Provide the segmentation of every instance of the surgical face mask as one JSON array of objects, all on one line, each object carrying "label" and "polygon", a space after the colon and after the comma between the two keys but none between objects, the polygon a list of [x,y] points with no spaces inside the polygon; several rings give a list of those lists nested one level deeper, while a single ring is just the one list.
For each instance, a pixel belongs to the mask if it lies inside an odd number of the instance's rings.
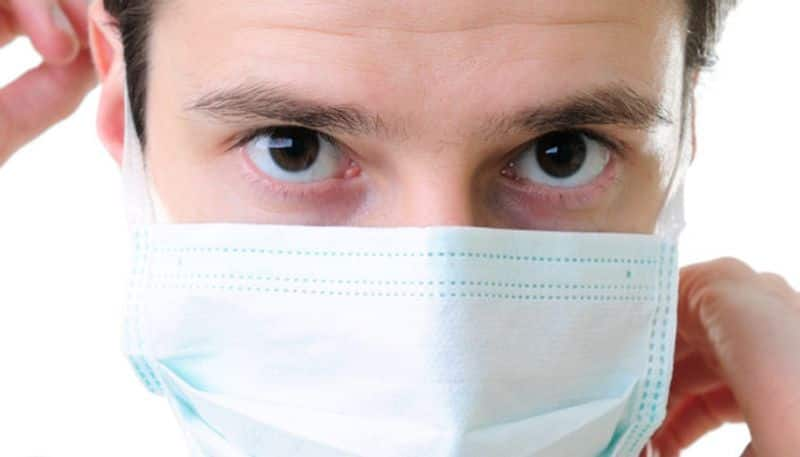
[{"label": "surgical face mask", "polygon": [[270,456],[494,456],[637,456],[664,416],[671,375],[676,324],[677,238],[683,224],[678,170],[655,234],[562,233],[468,227],[369,228],[226,224],[158,224],[158,204],[148,186],[142,153],[126,106],[127,129],[123,171],[131,221],[134,252],[123,347],[140,378],[152,392],[165,396],[184,430],[193,456],[255,457]]}]

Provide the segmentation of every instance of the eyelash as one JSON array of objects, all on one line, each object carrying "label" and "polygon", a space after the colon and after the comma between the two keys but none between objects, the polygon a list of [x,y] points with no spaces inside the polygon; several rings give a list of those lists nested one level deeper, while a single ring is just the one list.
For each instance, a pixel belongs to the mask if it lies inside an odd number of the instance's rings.
[{"label": "eyelash", "polygon": [[338,148],[341,148],[341,143],[332,136],[324,132],[299,125],[292,125],[284,124],[280,125],[264,126],[244,132],[238,136],[233,140],[233,145],[228,150],[240,148],[246,145],[251,141],[259,136],[271,134],[276,129],[284,127],[295,127],[304,128],[317,134],[323,139]]},{"label": "eyelash", "polygon": [[[626,143],[593,129],[576,127],[571,127],[546,131],[514,148],[503,162],[508,164],[518,159],[519,155],[541,138],[552,133],[565,133],[583,135],[609,149],[612,155],[612,161],[608,164],[609,172],[605,181],[576,188],[564,189],[547,187],[540,184],[517,184],[512,186],[536,198],[555,204],[567,204],[567,206],[580,206],[593,198],[585,194],[603,192],[620,181],[616,161],[626,159],[629,148]],[[265,179],[254,172],[249,172],[247,178],[255,184],[261,184],[261,192],[275,192],[283,199],[297,198],[301,200],[311,198],[322,198],[334,190],[328,182],[299,185],[294,185],[270,181],[265,187],[264,183]],[[335,147],[343,151],[342,143],[328,133],[299,125],[279,124],[260,127],[243,132],[233,140],[233,144],[228,150],[240,149],[259,136],[271,134],[277,128],[293,126],[305,128],[317,134]],[[590,189],[597,189],[593,193]]]},{"label": "eyelash", "polygon": [[610,149],[613,154],[624,155],[627,148],[623,142],[616,140],[609,136],[598,131],[586,128],[572,127],[571,128],[557,129],[553,129],[545,132],[523,144],[526,147],[530,146],[541,138],[549,134],[556,133],[563,133],[583,135],[592,140],[593,140]]}]

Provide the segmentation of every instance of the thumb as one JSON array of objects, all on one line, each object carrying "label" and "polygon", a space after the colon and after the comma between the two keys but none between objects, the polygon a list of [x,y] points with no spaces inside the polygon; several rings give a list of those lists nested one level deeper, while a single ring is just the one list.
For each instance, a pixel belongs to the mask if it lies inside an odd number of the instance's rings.
[{"label": "thumb", "polygon": [[91,57],[88,51],[83,51],[73,62],[63,67],[45,62],[26,73],[6,87],[0,89],[0,166],[4,163],[14,151],[40,134],[52,125],[68,116],[76,109],[86,94],[96,83]]}]

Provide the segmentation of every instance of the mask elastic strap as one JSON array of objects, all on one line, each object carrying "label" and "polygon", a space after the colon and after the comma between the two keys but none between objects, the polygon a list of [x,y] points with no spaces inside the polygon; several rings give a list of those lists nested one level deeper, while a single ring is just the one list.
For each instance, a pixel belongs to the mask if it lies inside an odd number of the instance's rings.
[{"label": "mask elastic strap", "polygon": [[[655,233],[665,239],[677,240],[685,227],[685,206],[684,193],[686,176],[692,157],[692,130],[684,133],[681,143],[678,157],[670,179],[662,208],[658,218]],[[693,130],[693,125],[688,128]]]},{"label": "mask elastic strap", "polygon": [[155,222],[152,200],[150,195],[142,147],[134,124],[127,82],[125,77],[124,88],[124,102],[125,116],[124,139],[124,149],[122,161],[122,181],[128,221],[130,227],[148,224]]}]

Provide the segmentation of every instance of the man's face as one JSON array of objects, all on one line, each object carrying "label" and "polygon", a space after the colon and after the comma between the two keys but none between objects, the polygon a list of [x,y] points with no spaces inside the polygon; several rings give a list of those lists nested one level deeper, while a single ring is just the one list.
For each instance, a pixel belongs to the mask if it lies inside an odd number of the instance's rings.
[{"label": "man's face", "polygon": [[416,0],[169,0],[157,10],[152,30],[147,121],[148,129],[147,160],[161,200],[175,222],[235,222],[285,224],[373,226],[466,225],[526,229],[631,232],[652,232],[680,151],[684,37],[683,2],[674,0],[439,0],[435,2]]}]

